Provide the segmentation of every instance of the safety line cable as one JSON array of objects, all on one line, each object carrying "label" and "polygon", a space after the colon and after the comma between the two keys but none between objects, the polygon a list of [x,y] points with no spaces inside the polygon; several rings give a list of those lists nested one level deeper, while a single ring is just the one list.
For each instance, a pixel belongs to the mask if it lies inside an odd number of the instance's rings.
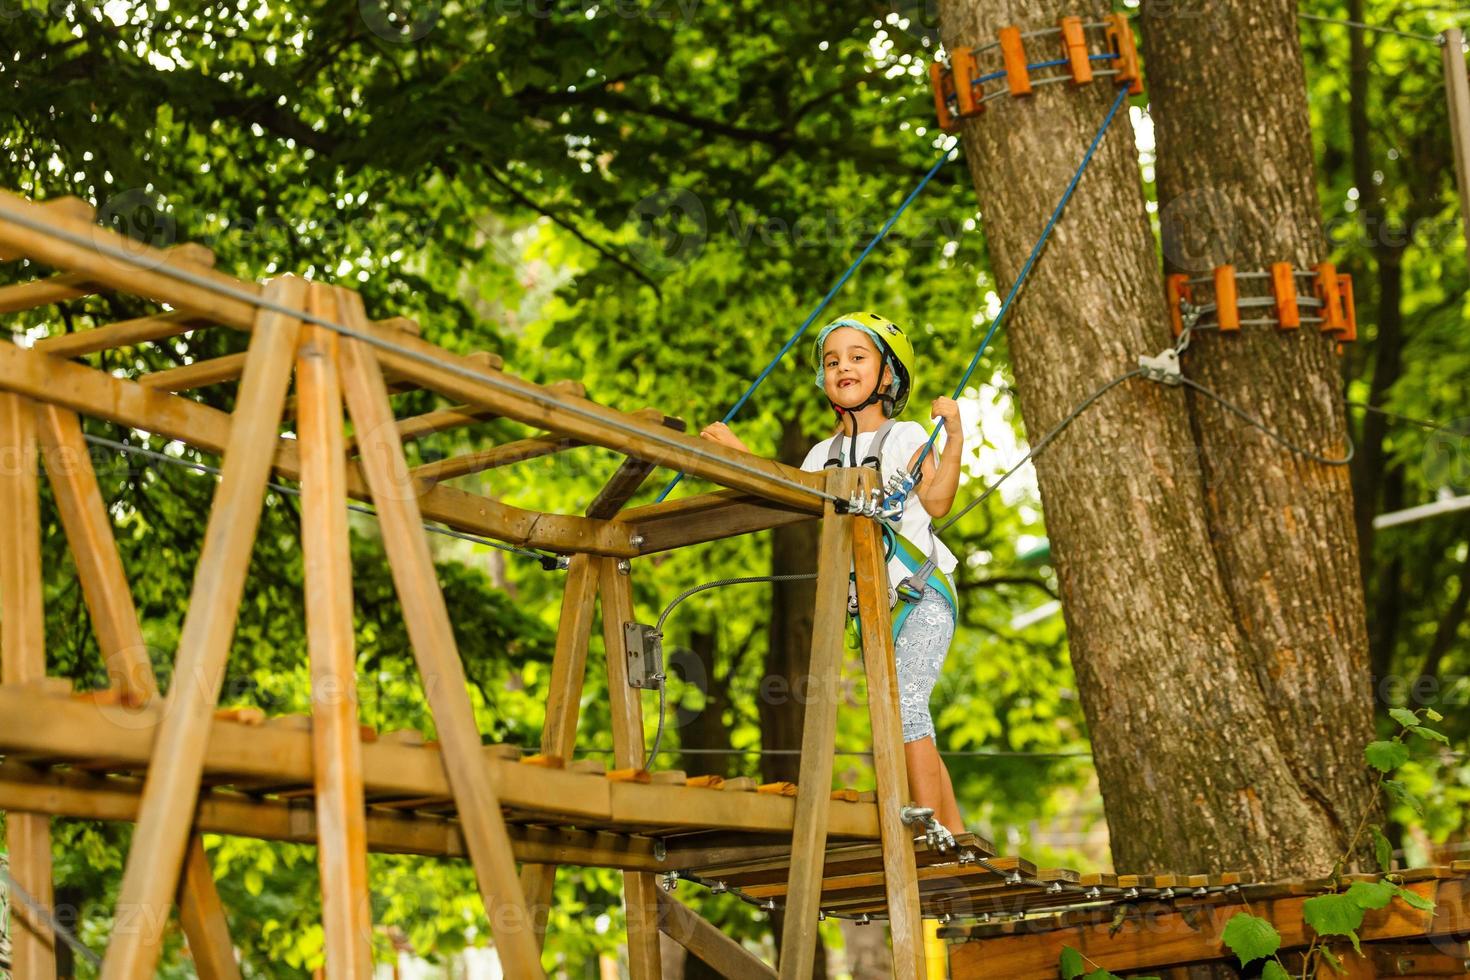
[{"label": "safety line cable", "polygon": [[[712,581],[692,587],[679,594],[664,608],[655,625],[655,634],[662,640],[664,623],[675,608],[686,599],[701,592],[728,585],[791,581],[816,579],[815,573],[737,577]],[[667,680],[667,665],[661,662],[657,677],[659,696],[658,722],[652,747],[647,755],[644,770],[649,770],[654,757],[658,754],[665,728]]]},{"label": "safety line cable", "polygon": [[1350,19],[1329,17],[1325,16],[1299,12],[1298,17],[1303,20],[1340,25],[1364,31],[1386,34],[1412,39],[1431,42],[1437,44],[1442,44],[1443,35],[1432,35],[1384,27]]},{"label": "safety line cable", "polygon": [[[818,316],[863,263],[901,216],[948,160],[959,142],[957,137],[945,147],[928,171],[859,254],[782,346],[777,353],[724,416],[722,422],[727,423],[732,419],[806,332]],[[661,503],[683,478],[682,471],[674,476],[655,499]]]},{"label": "safety line cable", "polygon": [[1352,441],[1350,433],[1346,435],[1348,446],[1345,455],[1341,457],[1327,457],[1297,444],[1269,428],[1262,422],[1209,388],[1194,380],[1182,375],[1181,380],[1184,385],[1208,397],[1233,414],[1289,450],[1311,461],[1326,465],[1341,466],[1349,464],[1354,457],[1356,448]]},{"label": "safety line cable", "polygon": [[[207,464],[175,457],[142,447],[90,434],[83,434],[87,442],[131,455],[143,457],[192,471],[222,477],[222,470]],[[561,567],[559,556],[519,548],[492,539],[424,522],[421,526],[429,532],[486,546],[537,561],[548,570]],[[266,486],[276,493],[299,498],[303,492],[299,489],[268,481]],[[347,506],[350,511],[374,517],[378,516],[376,510],[349,502]]]},{"label": "safety line cable", "polygon": [[[101,967],[102,959],[79,939],[73,932],[58,921],[51,911],[28,894],[11,875],[8,868],[4,862],[0,862],[0,877],[4,878],[7,894],[14,897],[79,956],[95,967]],[[12,909],[12,934],[15,929]]]},{"label": "safety line cable", "polygon": [[[834,494],[759,468],[705,451],[701,446],[676,439],[662,431],[634,426],[615,416],[609,417],[571,401],[563,401],[532,386],[530,391],[494,374],[486,374],[430,354],[404,347],[390,340],[345,325],[306,310],[292,308],[265,295],[205,276],[176,264],[163,263],[151,271],[240,302],[329,329],[338,334],[469,381],[480,383],[551,410],[562,410],[623,433],[646,439],[681,454],[687,454],[730,467],[749,476],[827,501],[842,502]],[[18,213],[8,205],[0,205],[0,219],[123,262],[126,267],[136,267],[136,256],[121,248]]]}]

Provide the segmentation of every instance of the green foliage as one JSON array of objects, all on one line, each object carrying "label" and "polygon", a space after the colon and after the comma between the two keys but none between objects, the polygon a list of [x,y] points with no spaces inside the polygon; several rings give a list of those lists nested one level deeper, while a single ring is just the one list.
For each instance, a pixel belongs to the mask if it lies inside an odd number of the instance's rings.
[{"label": "green foliage", "polygon": [[1397,768],[1409,759],[1409,750],[1401,741],[1393,740],[1372,742],[1365,748],[1365,756],[1369,764],[1374,768],[1382,772],[1389,772]]},{"label": "green foliage", "polygon": [[1087,971],[1082,955],[1072,947],[1063,945],[1059,963],[1062,980],[1073,980]]},{"label": "green foliage", "polygon": [[1281,939],[1277,931],[1268,921],[1246,913],[1237,913],[1228,920],[1221,936],[1223,942],[1245,966],[1258,959],[1273,956],[1280,947]]},{"label": "green foliage", "polygon": [[[249,8],[178,0],[114,6],[21,4],[6,19],[4,73],[12,97],[0,185],[38,198],[77,193],[138,238],[211,243],[222,268],[252,278],[289,271],[360,287],[373,314],[417,316],[428,338],[456,350],[497,350],[517,373],[539,380],[577,378],[597,401],[629,409],[650,403],[697,424],[719,417],[932,160],[938,148],[923,69],[930,48],[868,3],[700,5],[692,15],[663,19],[566,4],[529,17],[520,6],[429,5],[428,32],[411,40],[350,10],[267,2]],[[961,555],[962,621],[933,707],[946,749],[1054,755],[953,758],[955,788],[973,825],[1045,862],[1096,863],[1102,853],[1048,837],[1055,824],[1083,838],[1102,818],[1061,617],[1016,630],[1007,625],[1059,593],[1054,568],[1020,558],[1047,534],[1037,493],[1017,480],[945,535]],[[960,164],[949,164],[836,302],[842,308],[875,307],[909,325],[924,359],[911,418],[957,377],[995,300],[975,198]],[[436,561],[485,737],[528,746],[538,741],[562,577],[465,543],[435,539]],[[102,456],[98,468],[149,647],[167,683],[214,483],[207,476]],[[1436,48],[1373,36],[1370,113],[1377,187],[1392,218],[1455,229]],[[265,510],[221,700],[279,712],[307,710],[298,509],[273,495]],[[249,976],[304,977],[320,962],[319,903],[312,853],[292,846],[220,838],[209,843]],[[1398,255],[1412,376],[1380,393],[1386,409],[1446,421],[1470,415],[1465,261],[1456,230]],[[1416,675],[1453,602],[1464,536],[1445,520],[1378,536],[1370,609],[1395,608],[1399,626],[1375,622],[1376,675]],[[1349,185],[1345,34],[1303,31],[1324,202],[1338,260],[1356,273],[1363,343],[1349,353],[1349,397],[1366,400],[1375,371],[1377,264],[1349,209]],[[355,517],[352,549],[362,720],[381,728],[432,728],[373,523]],[[394,942],[437,956],[485,940],[487,926],[463,864],[376,856],[372,865],[377,952],[387,957]],[[720,718],[735,752],[730,775],[756,773],[764,621],[751,590],[728,589],[692,598],[669,624],[670,649],[705,631],[714,636],[713,674],[730,688]],[[1441,715],[1396,707],[1393,747],[1373,750],[1396,821],[1418,811],[1436,840],[1458,831],[1470,806],[1470,769],[1407,751]],[[547,957],[572,973],[619,947],[623,928],[615,875],[590,869],[558,876]],[[462,480],[510,504],[578,513],[621,460],[589,448]],[[52,669],[89,688],[106,682],[81,595],[47,499],[48,648]],[[93,898],[82,931],[102,943],[129,833],[119,826],[57,821],[57,880]],[[756,449],[774,454],[788,430],[810,443],[831,425],[800,356],[792,356],[733,424]],[[1003,470],[1025,429],[1012,399],[1003,335],[976,373],[981,437],[966,444],[966,495]],[[764,536],[639,562],[637,608],[647,615],[694,581],[759,570],[770,561]],[[1385,444],[1406,505],[1453,485],[1462,431],[1393,426]],[[242,334],[215,329],[87,360],[125,376],[243,350]],[[155,312],[136,300],[94,297],[11,317],[13,331],[54,332]],[[426,438],[409,450],[418,463],[518,437],[518,427],[495,422]],[[701,910],[743,939],[767,935],[765,917],[725,895],[702,899]],[[592,669],[583,703],[583,752],[610,748],[604,681]],[[675,676],[668,693],[683,720],[712,703],[697,678]],[[1463,623],[1451,623],[1438,677],[1470,674]],[[88,432],[171,453],[165,441],[89,422]],[[839,746],[868,748],[861,711],[840,718]],[[188,975],[177,933],[160,975]],[[396,396],[400,415],[437,406],[428,395]],[[222,385],[194,396],[227,410],[234,396]],[[867,779],[866,763],[845,756],[839,780]],[[1369,0],[1368,20],[1396,19],[1396,7]],[[657,471],[634,504],[650,501],[669,474]],[[11,263],[0,276],[31,279],[39,270]],[[699,207],[662,209],[682,189]],[[682,720],[669,733],[673,749],[687,744]],[[1442,735],[1463,748],[1465,720]],[[1373,849],[1386,862],[1389,840],[1377,830]]]}]

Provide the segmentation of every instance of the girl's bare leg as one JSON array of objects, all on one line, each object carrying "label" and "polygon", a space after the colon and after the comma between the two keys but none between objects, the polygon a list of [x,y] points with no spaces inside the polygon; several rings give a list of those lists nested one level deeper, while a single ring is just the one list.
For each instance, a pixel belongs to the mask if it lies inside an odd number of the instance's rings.
[{"label": "girl's bare leg", "polygon": [[966,832],[948,773],[932,737],[909,741],[904,744],[910,792],[917,805],[933,809],[936,819],[953,833],[958,834]]}]

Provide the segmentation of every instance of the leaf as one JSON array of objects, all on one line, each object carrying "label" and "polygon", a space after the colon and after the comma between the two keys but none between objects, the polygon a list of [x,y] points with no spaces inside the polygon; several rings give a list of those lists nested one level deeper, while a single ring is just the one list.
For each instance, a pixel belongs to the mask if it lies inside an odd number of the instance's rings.
[{"label": "leaf", "polygon": [[1401,781],[1384,779],[1382,784],[1384,789],[1393,801],[1409,807],[1415,811],[1418,815],[1423,816],[1424,812],[1423,804],[1410,792]]},{"label": "leaf", "polygon": [[1409,728],[1419,724],[1419,719],[1416,713],[1407,709],[1401,708],[1391,708],[1388,715],[1405,728]]},{"label": "leaf", "polygon": [[1397,740],[1378,740],[1368,744],[1364,751],[1365,758],[1370,766],[1382,772],[1390,772],[1408,760],[1410,755],[1409,749],[1404,743]]},{"label": "leaf", "polygon": [[1241,962],[1243,966],[1261,958],[1271,956],[1281,947],[1281,936],[1268,920],[1244,913],[1238,913],[1227,922],[1222,933],[1222,940]]},{"label": "leaf", "polygon": [[1099,969],[1087,974],[1082,980],[1122,980],[1105,969]]},{"label": "leaf", "polygon": [[1360,928],[1364,915],[1364,910],[1355,899],[1346,894],[1326,894],[1306,900],[1303,905],[1303,918],[1320,935],[1345,935],[1353,942],[1355,949],[1360,949],[1356,928]]},{"label": "leaf", "polygon": [[1381,871],[1391,871],[1392,857],[1392,849],[1391,844],[1382,832],[1378,825],[1370,825],[1370,831],[1373,841],[1375,857]]},{"label": "leaf", "polygon": [[1346,974],[1347,970],[1335,953],[1328,947],[1324,946],[1319,948],[1323,958],[1334,971],[1340,974]]},{"label": "leaf", "polygon": [[1395,894],[1407,904],[1416,909],[1424,911],[1434,911],[1436,906],[1433,901],[1407,888],[1395,886]]},{"label": "leaf", "polygon": [[1266,963],[1262,973],[1262,980],[1291,980],[1291,977],[1278,961],[1273,959]]},{"label": "leaf", "polygon": [[1354,883],[1347,889],[1345,896],[1353,901],[1362,909],[1381,909],[1390,904],[1399,887],[1388,881],[1380,881],[1372,882],[1360,881]]},{"label": "leaf", "polygon": [[1422,738],[1448,744],[1448,737],[1444,734],[1434,729],[1424,726],[1415,725],[1409,729]]},{"label": "leaf", "polygon": [[1435,722],[1443,721],[1443,715],[1437,711],[1431,708],[1425,708],[1425,716],[1427,720]]},{"label": "leaf", "polygon": [[1073,980],[1084,973],[1086,969],[1083,958],[1079,952],[1070,946],[1063,946],[1059,963],[1062,980]]}]

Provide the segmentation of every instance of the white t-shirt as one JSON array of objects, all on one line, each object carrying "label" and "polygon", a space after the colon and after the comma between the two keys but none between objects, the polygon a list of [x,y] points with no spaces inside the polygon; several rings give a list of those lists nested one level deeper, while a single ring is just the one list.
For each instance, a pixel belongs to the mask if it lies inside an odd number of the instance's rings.
[{"label": "white t-shirt", "polygon": [[[927,555],[932,553],[939,569],[948,575],[957,567],[957,558],[934,534],[930,517],[919,500],[916,489],[907,499],[899,526],[899,532]],[[927,442],[928,434],[922,426],[912,421],[899,421],[892,427],[882,446],[881,479],[884,483],[897,472],[907,469],[916,452]],[[805,471],[822,472],[831,452],[834,439],[840,439],[844,466],[859,466],[866,456],[876,432],[862,432],[856,436],[855,460],[849,458],[853,441],[846,435],[835,436],[820,442],[810,450],[801,466]],[[889,562],[890,584],[895,586],[911,574],[896,554]],[[935,459],[935,451],[931,450],[929,460]]]}]

